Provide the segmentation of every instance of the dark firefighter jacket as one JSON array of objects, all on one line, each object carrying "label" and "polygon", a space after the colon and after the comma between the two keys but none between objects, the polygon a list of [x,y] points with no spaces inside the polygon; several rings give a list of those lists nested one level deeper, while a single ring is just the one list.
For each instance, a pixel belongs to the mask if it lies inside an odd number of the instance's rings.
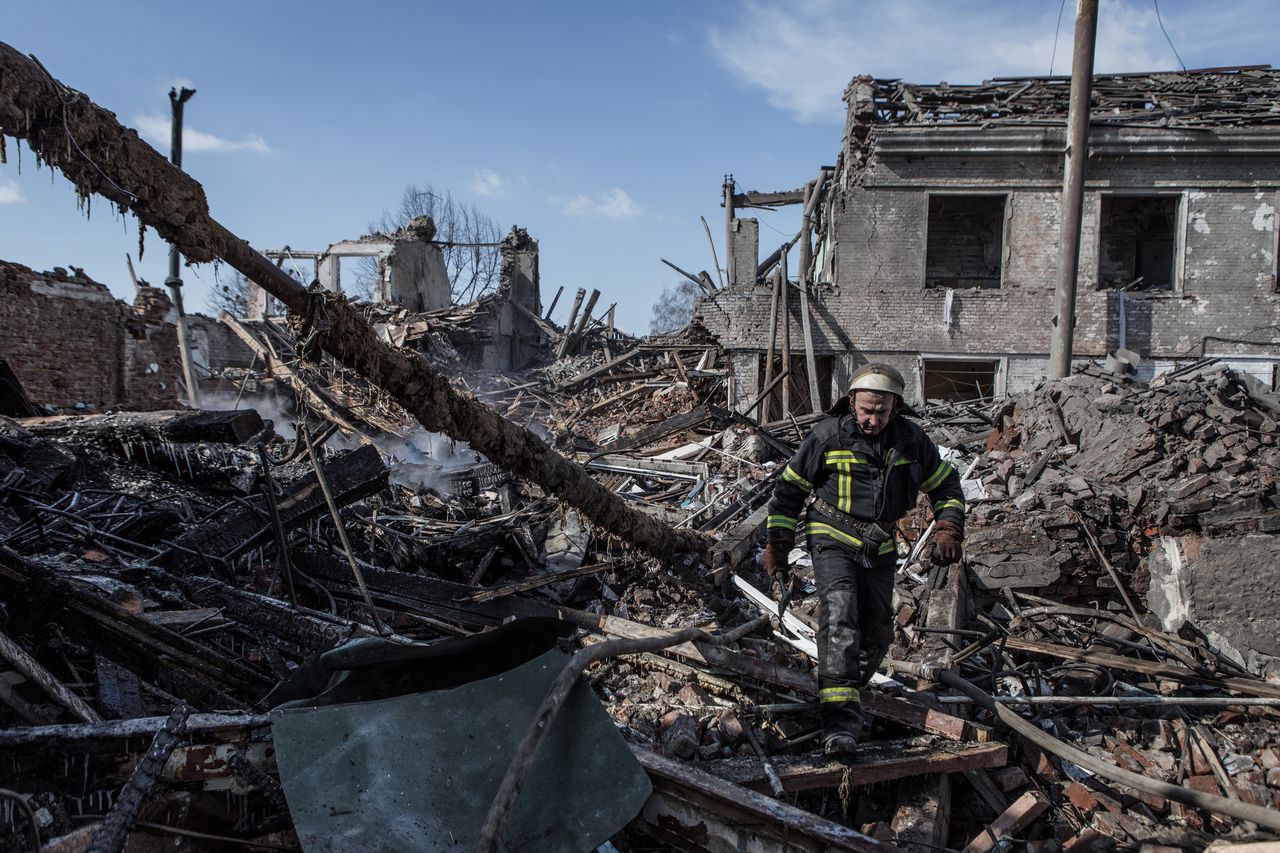
[{"label": "dark firefighter jacket", "polygon": [[[852,415],[827,417],[812,429],[782,472],[770,505],[767,524],[769,541],[793,542],[803,508],[810,493],[819,498],[809,510],[804,529],[811,546],[823,537],[862,550],[864,534],[850,525],[848,515],[861,522],[877,522],[886,531],[892,531],[894,523],[915,505],[919,491],[928,494],[936,521],[949,521],[963,527],[965,508],[959,475],[951,464],[941,459],[937,448],[921,427],[901,416],[894,417],[876,440],[867,438]],[[892,553],[896,546],[892,535],[878,549],[879,555]],[[839,512],[824,511],[823,502]]]}]

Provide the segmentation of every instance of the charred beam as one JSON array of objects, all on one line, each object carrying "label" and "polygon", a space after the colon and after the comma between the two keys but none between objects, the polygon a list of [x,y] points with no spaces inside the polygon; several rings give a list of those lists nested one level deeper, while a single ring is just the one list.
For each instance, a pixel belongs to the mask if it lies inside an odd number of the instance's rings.
[{"label": "charred beam", "polygon": [[[246,505],[240,505],[231,513],[190,529],[174,540],[174,546],[162,560],[171,566],[197,559],[189,556],[192,552],[218,558],[229,558],[266,542],[272,535],[271,518],[264,501],[260,499]],[[322,467],[337,501],[344,505],[382,490],[387,487],[387,470],[377,450],[370,444],[331,458]],[[289,485],[276,504],[280,522],[285,529],[292,529],[326,512],[325,497],[314,472]]]},{"label": "charred beam", "polygon": [[166,761],[177,746],[191,710],[184,705],[178,705],[170,715],[163,729],[156,734],[145,756],[135,768],[130,778],[110,811],[99,826],[88,849],[88,853],[115,853],[123,849],[127,836],[142,804],[159,780]]},{"label": "charred beam", "polygon": [[97,193],[156,230],[195,264],[220,258],[282,301],[293,313],[297,339],[324,350],[392,396],[426,428],[464,441],[509,472],[535,483],[581,511],[598,526],[658,558],[667,559],[677,552],[704,552],[710,541],[698,531],[677,530],[637,511],[529,431],[503,418],[471,395],[457,391],[421,354],[382,342],[365,319],[338,295],[310,292],[210,216],[202,187],[118,122],[113,114],[55,80],[41,65],[0,42],[0,134],[26,140],[41,161],[64,172],[83,199]]}]

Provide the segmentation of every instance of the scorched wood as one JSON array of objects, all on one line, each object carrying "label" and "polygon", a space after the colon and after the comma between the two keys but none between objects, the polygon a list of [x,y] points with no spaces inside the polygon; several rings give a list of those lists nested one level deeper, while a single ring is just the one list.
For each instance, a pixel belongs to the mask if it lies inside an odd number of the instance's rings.
[{"label": "scorched wood", "polygon": [[339,295],[310,292],[211,217],[202,187],[116,120],[114,115],[53,78],[43,67],[5,43],[0,43],[0,134],[26,140],[41,161],[64,172],[83,199],[99,193],[121,209],[130,211],[182,252],[192,264],[221,259],[282,301],[294,314],[296,336],[307,346],[324,350],[392,396],[426,428],[465,441],[496,464],[536,484],[581,511],[599,527],[662,560],[678,552],[702,553],[710,541],[698,531],[678,530],[638,512],[528,430],[509,421],[471,395],[458,392],[421,354],[380,341],[367,321]]},{"label": "scorched wood", "polygon": [[[171,567],[199,561],[191,552],[222,559],[227,559],[266,542],[272,535],[270,518],[264,502],[259,499],[248,506],[240,505],[230,513],[188,530],[174,541],[174,547],[160,561]],[[344,505],[387,488],[388,472],[376,448],[366,445],[332,458],[323,464],[323,471],[337,501]],[[282,526],[289,531],[326,512],[326,501],[314,472],[287,486],[284,494],[277,499],[277,508]]]}]

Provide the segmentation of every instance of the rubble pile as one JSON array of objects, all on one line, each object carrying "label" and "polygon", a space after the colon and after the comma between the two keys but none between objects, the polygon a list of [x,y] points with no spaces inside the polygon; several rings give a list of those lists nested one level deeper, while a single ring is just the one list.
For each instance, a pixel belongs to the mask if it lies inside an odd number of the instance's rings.
[{"label": "rubble pile", "polygon": [[[25,797],[0,829],[13,850],[32,832],[69,843],[107,830],[130,790],[143,804],[126,822],[135,838],[204,833],[202,844],[295,845],[298,839],[271,746],[271,687],[355,637],[429,646],[486,633],[510,618],[554,618],[582,630],[581,644],[656,637],[692,625],[723,632],[776,610],[755,559],[773,479],[814,416],[767,425],[724,408],[723,357],[701,340],[657,340],[626,358],[580,360],[551,386],[538,374],[459,377],[493,408],[514,413],[536,399],[547,430],[607,487],[664,521],[717,535],[704,570],[648,559],[533,486],[511,478],[457,442],[426,440],[389,406],[385,433],[360,418],[373,443],[345,438],[310,398],[330,391],[341,368],[295,368],[289,382],[309,429],[266,423],[252,411],[74,416],[5,421],[0,434],[0,602],[0,710],[8,786]],[[1189,537],[1265,537],[1274,490],[1273,398],[1216,364],[1147,384],[1082,374],[990,408],[967,403],[925,407],[919,419],[955,456],[972,494],[966,569],[932,567],[927,558],[927,513],[904,522],[894,672],[864,699],[874,725],[852,766],[819,756],[812,643],[817,610],[809,568],[784,625],[750,632],[728,647],[694,643],[602,660],[588,680],[658,792],[614,844],[620,849],[712,849],[752,814],[757,839],[809,838],[844,849],[926,846],[987,849],[1005,835],[1041,850],[1079,850],[1154,843],[1199,849],[1216,837],[1254,838],[1251,823],[1110,782],[1067,759],[1009,734],[970,698],[909,672],[913,661],[948,661],[955,671],[1061,740],[1149,778],[1270,808],[1280,807],[1280,694],[1260,649],[1233,646],[1220,625],[1184,614],[1175,626],[1154,602],[1152,576],[1175,540],[1191,565]],[[170,726],[169,756],[148,772],[144,757]]]}]

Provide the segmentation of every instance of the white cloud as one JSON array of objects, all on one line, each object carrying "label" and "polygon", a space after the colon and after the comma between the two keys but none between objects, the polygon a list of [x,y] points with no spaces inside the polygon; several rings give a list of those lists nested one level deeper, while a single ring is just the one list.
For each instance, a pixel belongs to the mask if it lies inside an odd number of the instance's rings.
[{"label": "white cloud", "polygon": [[[262,137],[256,134],[247,134],[242,140],[234,141],[193,129],[191,126],[184,124],[183,133],[183,152],[231,152],[245,150],[263,153],[270,153],[271,149]],[[171,134],[171,117],[151,114],[135,116],[134,122],[142,135],[153,143],[168,146]]]},{"label": "white cloud", "polygon": [[[1073,4],[1069,2],[1054,46],[1059,3],[995,3],[988,0],[900,0],[892,4],[822,0],[744,0],[734,21],[708,31],[708,44],[713,55],[725,69],[750,87],[763,90],[769,103],[803,121],[843,121],[841,94],[856,73],[921,82],[977,83],[995,77],[1049,74],[1052,56],[1054,74],[1069,74],[1074,26]],[[1256,34],[1280,26],[1280,5],[1271,0],[1225,0],[1220,4],[1164,4],[1161,10],[1166,28],[1190,68],[1258,62],[1257,55],[1269,55]],[[1153,5],[1145,0],[1102,0],[1094,71],[1108,73],[1176,69],[1179,63],[1160,28]]]},{"label": "white cloud", "polygon": [[8,180],[0,180],[0,206],[25,202],[25,197],[16,183]]},{"label": "white cloud", "polygon": [[471,186],[472,191],[479,195],[487,197],[496,197],[504,193],[506,189],[506,185],[502,177],[492,170],[484,167],[475,169]]},{"label": "white cloud", "polygon": [[601,217],[611,219],[625,219],[637,217],[642,213],[640,206],[625,190],[615,187],[591,197],[581,193],[563,201],[562,209],[566,214],[579,217]]}]

